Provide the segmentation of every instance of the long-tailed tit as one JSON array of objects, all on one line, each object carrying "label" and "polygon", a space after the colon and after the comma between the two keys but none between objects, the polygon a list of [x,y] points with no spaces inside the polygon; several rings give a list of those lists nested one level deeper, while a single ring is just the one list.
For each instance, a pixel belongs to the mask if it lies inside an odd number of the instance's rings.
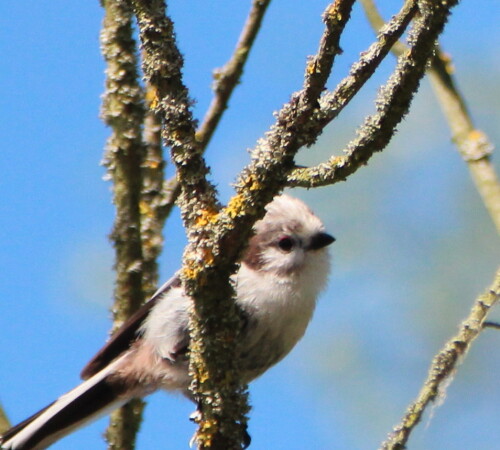
[{"label": "long-tailed tit", "polygon": [[[175,276],[158,290],[156,294],[119,329],[83,370],[82,375],[85,381],[47,407],[6,432],[0,439],[1,449],[43,449],[92,420],[124,404],[134,397],[142,397],[159,389],[179,390],[189,395],[188,355],[189,349],[188,310],[192,300],[184,293],[178,277]],[[322,222],[298,199],[283,195],[275,198],[267,207],[265,217],[255,224],[254,231],[235,277],[236,289],[236,300],[244,315],[244,328],[241,333],[240,358],[242,382],[250,382],[286,356],[303,335],[312,316],[318,294],[325,286],[329,270],[329,257],[326,247],[334,241],[333,237],[325,232]]]}]

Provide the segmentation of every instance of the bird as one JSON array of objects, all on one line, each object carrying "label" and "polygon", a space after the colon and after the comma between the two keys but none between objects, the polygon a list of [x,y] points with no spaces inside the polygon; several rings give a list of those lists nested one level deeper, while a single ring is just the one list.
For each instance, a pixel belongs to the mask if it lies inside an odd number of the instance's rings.
[{"label": "bird", "polygon": [[[104,346],[83,369],[81,376],[84,381],[46,407],[4,433],[0,438],[1,450],[37,450],[44,449],[81,427],[123,405],[134,398],[144,397],[158,390],[179,391],[193,399],[189,389],[189,311],[192,299],[185,293],[178,273],[169,280],[134,314],[112,335]],[[240,336],[238,359],[243,384],[249,383],[285,357],[302,337],[312,317],[319,294],[325,289],[330,269],[330,256],[327,247],[336,240],[326,231],[322,222],[302,200],[283,194],[275,197],[267,206],[264,217],[255,223],[251,237],[234,276],[235,298],[244,318]]]}]

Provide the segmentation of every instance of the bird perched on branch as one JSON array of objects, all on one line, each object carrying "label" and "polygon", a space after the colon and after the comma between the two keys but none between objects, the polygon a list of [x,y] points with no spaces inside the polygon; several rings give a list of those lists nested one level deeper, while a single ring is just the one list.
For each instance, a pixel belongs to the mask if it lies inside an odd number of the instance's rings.
[{"label": "bird perched on branch", "polygon": [[[3,450],[32,450],[43,449],[96,418],[121,406],[133,398],[145,396],[159,389],[178,390],[189,396],[190,377],[188,373],[189,353],[188,312],[192,299],[185,294],[178,277],[174,276],[158,290],[154,296],[127,321],[117,331],[82,371],[84,382],[45,408],[9,430],[0,437],[0,445]],[[277,196],[267,207],[265,217],[254,225],[254,231],[235,277],[236,299],[245,319],[240,335],[239,353],[242,382],[250,382],[286,356],[303,335],[312,316],[318,295],[325,287],[329,270],[329,257],[326,247],[334,241],[333,237],[325,232],[323,224],[302,201],[286,195]]]}]

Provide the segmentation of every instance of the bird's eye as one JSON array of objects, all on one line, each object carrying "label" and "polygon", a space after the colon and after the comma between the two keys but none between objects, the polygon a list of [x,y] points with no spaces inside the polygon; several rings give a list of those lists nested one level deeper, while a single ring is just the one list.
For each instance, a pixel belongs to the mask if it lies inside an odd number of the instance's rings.
[{"label": "bird's eye", "polygon": [[292,238],[288,236],[283,236],[285,237],[280,238],[278,242],[278,245],[280,249],[286,252],[287,252],[291,251],[294,246],[294,242]]}]

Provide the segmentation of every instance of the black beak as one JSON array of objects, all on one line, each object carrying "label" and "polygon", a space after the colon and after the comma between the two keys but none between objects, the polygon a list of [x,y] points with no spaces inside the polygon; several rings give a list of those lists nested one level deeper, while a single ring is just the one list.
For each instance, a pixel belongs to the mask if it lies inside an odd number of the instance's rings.
[{"label": "black beak", "polygon": [[329,234],[321,232],[322,233],[318,233],[312,237],[310,244],[307,249],[314,250],[318,250],[325,247],[329,245],[335,241],[335,238]]}]

